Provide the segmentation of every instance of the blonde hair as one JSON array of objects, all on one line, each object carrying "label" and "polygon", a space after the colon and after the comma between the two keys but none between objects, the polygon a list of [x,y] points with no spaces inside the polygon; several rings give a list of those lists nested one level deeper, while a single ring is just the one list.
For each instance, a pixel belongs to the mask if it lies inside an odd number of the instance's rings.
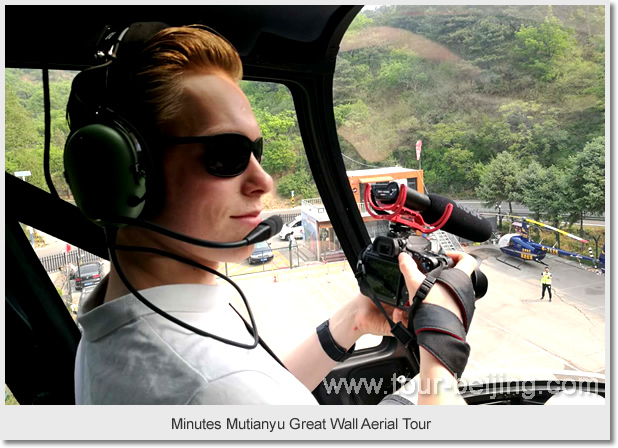
[{"label": "blonde hair", "polygon": [[146,109],[148,118],[159,129],[176,116],[180,109],[183,94],[180,84],[185,74],[198,72],[202,73],[223,72],[237,82],[241,80],[243,75],[240,57],[235,48],[223,37],[201,25],[192,25],[188,26],[165,28],[156,34],[147,44],[140,55],[139,69],[134,75],[134,81],[140,91],[141,107]]}]

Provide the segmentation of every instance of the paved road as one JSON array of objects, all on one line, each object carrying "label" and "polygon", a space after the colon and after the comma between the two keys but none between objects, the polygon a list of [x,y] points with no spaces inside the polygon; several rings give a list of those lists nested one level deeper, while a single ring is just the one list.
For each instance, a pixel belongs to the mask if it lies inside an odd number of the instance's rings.
[{"label": "paved road", "polygon": [[[456,200],[457,203],[463,205],[463,206],[472,210],[478,210],[485,213],[497,214],[498,210],[493,208],[484,207],[481,201],[473,200]],[[293,213],[300,214],[302,209],[299,207],[292,209],[284,209],[280,210],[264,211],[261,216],[264,219],[276,214],[281,214],[281,215]],[[516,216],[531,216],[532,214],[528,208],[518,203],[513,203],[513,214]],[[589,226],[605,226],[604,218],[597,219],[584,219],[584,225]],[[508,204],[502,204],[501,213],[503,216],[509,214]]]},{"label": "paved road", "polygon": [[[503,254],[494,246],[474,246],[469,250],[484,258],[482,268],[488,277],[490,286],[487,295],[478,304],[478,309],[482,311],[483,331],[473,333],[475,339],[482,347],[473,358],[482,364],[487,364],[487,360],[497,356],[497,351],[510,349],[509,344],[517,344],[525,355],[541,360],[553,369],[561,366],[565,370],[581,370],[605,373],[605,276],[587,270],[554,256],[548,255],[544,260],[549,266],[552,273],[553,301],[549,303],[547,295],[542,302],[540,279],[544,266],[533,262],[524,262],[517,269],[498,262],[496,258]],[[500,362],[492,361],[489,365],[506,367],[509,358]],[[502,343],[490,342],[492,335],[504,340]]]},{"label": "paved road", "polygon": [[[478,210],[485,213],[498,214],[498,209],[496,208],[484,207],[481,201],[473,200],[456,200],[457,203],[473,210]],[[534,214],[528,209],[528,208],[518,203],[512,203],[513,211],[513,216],[524,216],[528,217]],[[598,219],[584,219],[584,225],[593,226],[605,226],[605,222],[603,217],[599,217]],[[500,213],[503,215],[510,214],[508,203],[502,203]]]},{"label": "paved road", "polygon": [[[477,302],[477,311],[468,338],[472,351],[466,375],[484,374],[501,375],[505,372],[527,379],[534,377],[548,378],[560,378],[561,372],[578,370],[605,374],[605,277],[556,261],[551,257],[548,261],[554,274],[555,298],[553,302],[540,301],[540,265],[531,264],[518,271],[495,261],[496,250],[490,246],[475,246],[471,249],[484,258],[482,268],[489,280],[489,290],[486,296]],[[260,334],[278,355],[283,355],[293,349],[315,331],[315,327],[329,317],[359,291],[356,280],[347,265],[343,263],[331,264],[280,272],[275,279],[271,273],[233,278],[245,293],[255,315]],[[378,345],[380,338],[365,336],[359,344],[364,347]],[[244,309],[242,302],[238,299],[238,309]]]}]

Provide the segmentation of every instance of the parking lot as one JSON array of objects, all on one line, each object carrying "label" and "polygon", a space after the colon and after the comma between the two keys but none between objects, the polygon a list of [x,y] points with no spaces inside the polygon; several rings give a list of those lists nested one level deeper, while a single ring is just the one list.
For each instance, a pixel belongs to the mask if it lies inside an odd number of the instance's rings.
[{"label": "parking lot", "polygon": [[[466,374],[473,372],[517,372],[527,378],[535,372],[545,377],[548,370],[557,378],[561,372],[582,371],[605,374],[605,276],[581,268],[559,258],[550,256],[545,259],[553,275],[554,301],[540,300],[540,274],[544,266],[530,262],[522,264],[519,270],[500,263],[495,258],[501,254],[494,245],[481,245],[467,249],[483,259],[482,269],[490,281],[487,295],[477,302],[477,308],[468,338],[472,349]],[[287,243],[282,240],[278,245],[272,244],[275,259],[264,264],[250,265],[246,260],[241,264],[227,264],[228,273],[246,294],[255,316],[260,335],[279,356],[294,349],[324,321],[358,292],[357,282],[347,262],[328,263],[314,262],[302,262],[300,266],[290,270]],[[382,338],[375,336],[366,336],[357,344],[358,348],[376,346]],[[232,287],[228,285],[233,304],[247,317],[244,305]],[[72,301],[78,303],[81,293],[73,288]],[[109,271],[109,262],[103,262],[104,275]]]},{"label": "parking lot", "polygon": [[[472,351],[466,372],[517,372],[528,378],[536,372],[546,377],[549,370],[558,378],[561,372],[578,370],[600,374],[605,374],[605,277],[566,263],[552,256],[545,259],[553,274],[554,301],[540,301],[540,273],[545,266],[527,263],[518,270],[502,264],[494,258],[500,254],[496,248],[489,245],[470,248],[484,259],[482,269],[489,279],[489,290],[485,297],[477,302],[477,308],[468,338]],[[357,281],[346,262],[323,265],[318,264],[289,271],[280,271],[276,279],[269,273],[254,274],[234,278],[249,300],[256,318],[260,334],[276,353],[280,355],[292,350],[320,324],[358,292]],[[379,337],[365,337],[360,346],[378,345]],[[233,301],[238,310],[245,310],[239,298]]]},{"label": "parking lot", "polygon": [[306,255],[302,253],[303,240],[296,240],[292,242],[292,249],[290,249],[290,242],[287,240],[281,240],[278,236],[274,236],[267,241],[274,255],[273,259],[262,263],[250,264],[248,260],[245,260],[241,263],[225,263],[220,266],[218,271],[228,276],[236,276],[256,273],[277,271],[285,269],[289,269],[290,265],[297,267],[303,266],[307,264]]}]

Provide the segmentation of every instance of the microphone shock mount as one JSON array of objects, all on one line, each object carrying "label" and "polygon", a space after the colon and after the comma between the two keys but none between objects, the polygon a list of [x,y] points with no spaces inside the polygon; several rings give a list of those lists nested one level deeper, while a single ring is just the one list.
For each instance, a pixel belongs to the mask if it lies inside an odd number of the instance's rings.
[{"label": "microphone shock mount", "polygon": [[[407,193],[406,188],[399,188],[399,192],[392,183],[387,185],[374,185],[374,192],[371,191],[372,186],[368,184],[365,190],[365,201],[369,214],[376,219],[387,220],[391,223],[388,236],[379,236],[360,253],[356,275],[362,293],[370,298],[404,310],[411,306],[409,293],[399,267],[398,256],[402,251],[410,255],[422,273],[428,275],[432,274],[437,277],[442,270],[453,268],[454,262],[437,243],[417,234],[418,231],[427,234],[436,231],[443,227],[451,216],[453,205],[448,203],[441,217],[432,224],[427,224],[419,212],[411,209],[405,205]],[[480,260],[477,258],[478,264],[471,277],[476,299],[483,297],[487,291],[488,282],[486,276],[480,269]],[[380,202],[379,198],[384,198],[388,203]]]},{"label": "microphone shock mount", "polygon": [[375,191],[372,195],[372,186],[367,184],[365,189],[364,198],[367,211],[373,218],[381,220],[387,220],[393,223],[397,223],[421,232],[426,234],[434,232],[441,229],[446,223],[450,217],[453,209],[452,203],[447,205],[443,214],[438,221],[431,224],[426,223],[420,213],[405,206],[407,193],[405,188],[400,188],[395,202],[391,204],[386,204],[379,201],[374,201],[374,196],[383,193],[392,195],[392,191],[386,191],[390,188],[390,184],[385,186],[379,185],[373,185]]}]

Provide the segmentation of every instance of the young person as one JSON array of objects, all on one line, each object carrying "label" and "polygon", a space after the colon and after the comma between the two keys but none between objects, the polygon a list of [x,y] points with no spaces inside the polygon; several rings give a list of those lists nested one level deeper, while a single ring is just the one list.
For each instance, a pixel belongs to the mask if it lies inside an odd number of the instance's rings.
[{"label": "young person", "polygon": [[[260,346],[250,349],[230,345],[213,338],[200,336],[160,316],[136,298],[119,275],[119,266],[135,289],[156,307],[191,325],[236,342],[249,345],[253,340],[241,319],[229,305],[226,289],[219,285],[214,274],[156,253],[117,251],[118,267],[112,262],[111,271],[79,308],[78,322],[84,328],[75,366],[76,398],[77,404],[317,404],[311,392],[336,364],[315,332],[280,364]],[[238,84],[242,76],[242,65],[236,50],[224,39],[199,27],[171,27],[161,30],[147,42],[129,70],[124,93],[110,100],[112,107],[130,121],[145,135],[160,184],[157,197],[149,196],[142,218],[178,233],[205,240],[222,242],[239,241],[259,224],[263,196],[273,189],[273,179],[261,168],[261,133],[248,101]],[[117,230],[116,244],[165,250],[215,270],[223,262],[240,262],[252,252],[252,246],[229,249],[205,248],[127,224]],[[348,351],[363,334],[390,335],[388,322],[369,299],[359,293],[332,316],[320,335],[331,338],[330,345]],[[429,351],[420,348],[421,380],[440,382],[442,388],[419,397],[419,404],[446,403],[464,404],[452,375]],[[436,283],[424,301],[448,309],[461,321],[464,317],[452,291],[442,283]],[[408,255],[398,258],[410,292],[416,291],[425,278]],[[477,263],[470,255],[451,254],[457,264],[454,269],[470,275]],[[401,310],[389,309],[396,322],[406,318]],[[298,319],[284,314],[279,318]],[[189,140],[185,137],[209,137]]]}]

